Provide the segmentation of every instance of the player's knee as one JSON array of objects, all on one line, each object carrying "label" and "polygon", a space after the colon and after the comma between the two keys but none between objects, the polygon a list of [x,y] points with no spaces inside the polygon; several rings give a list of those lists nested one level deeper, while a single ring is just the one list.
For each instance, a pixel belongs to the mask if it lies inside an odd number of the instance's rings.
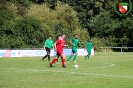
[{"label": "player's knee", "polygon": [[74,56],[74,53],[70,54],[73,56]]},{"label": "player's knee", "polygon": [[49,53],[48,56],[49,57],[50,57]]},{"label": "player's knee", "polygon": [[65,58],[65,56],[66,55],[62,54],[62,58]]}]

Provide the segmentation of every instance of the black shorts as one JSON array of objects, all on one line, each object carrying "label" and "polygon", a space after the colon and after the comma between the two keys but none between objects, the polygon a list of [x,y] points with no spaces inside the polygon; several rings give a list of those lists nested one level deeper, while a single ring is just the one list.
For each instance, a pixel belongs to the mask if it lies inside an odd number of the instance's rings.
[{"label": "black shorts", "polygon": [[50,48],[46,47],[45,49],[46,49],[47,54],[50,54]]}]

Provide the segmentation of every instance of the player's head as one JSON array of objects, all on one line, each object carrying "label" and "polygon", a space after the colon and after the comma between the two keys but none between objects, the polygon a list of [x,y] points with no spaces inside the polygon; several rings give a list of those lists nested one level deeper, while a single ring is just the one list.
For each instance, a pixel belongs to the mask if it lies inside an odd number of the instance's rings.
[{"label": "player's head", "polygon": [[49,39],[52,39],[52,36],[50,34]]},{"label": "player's head", "polygon": [[92,41],[90,40],[92,39],[88,39],[88,42]]},{"label": "player's head", "polygon": [[58,35],[58,39],[61,39],[61,35]]},{"label": "player's head", "polygon": [[75,38],[78,38],[78,34],[77,35],[76,33]]},{"label": "player's head", "polygon": [[62,39],[65,39],[65,36],[67,35],[63,34],[61,36]]}]

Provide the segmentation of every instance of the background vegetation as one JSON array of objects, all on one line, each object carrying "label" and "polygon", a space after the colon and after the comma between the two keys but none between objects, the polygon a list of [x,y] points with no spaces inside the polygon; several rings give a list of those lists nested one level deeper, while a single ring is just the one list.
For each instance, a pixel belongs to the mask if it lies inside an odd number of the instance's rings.
[{"label": "background vegetation", "polygon": [[[82,41],[79,47],[84,47],[85,43],[89,37],[90,38],[91,38],[93,42],[95,47],[107,46],[110,47],[132,47],[133,41],[133,12],[132,12],[128,15],[122,17],[115,13],[114,8],[114,6],[115,0],[0,0],[0,48],[41,48],[43,45],[43,41],[49,36],[47,35],[51,35],[53,36],[53,40],[55,40],[57,35],[63,33],[67,34],[66,40],[67,43],[72,38],[74,34],[79,34],[79,38],[81,42]],[[126,49],[126,51],[131,51],[130,49]],[[124,1],[128,2],[131,0],[126,0]],[[123,0],[118,0],[121,1]]]}]

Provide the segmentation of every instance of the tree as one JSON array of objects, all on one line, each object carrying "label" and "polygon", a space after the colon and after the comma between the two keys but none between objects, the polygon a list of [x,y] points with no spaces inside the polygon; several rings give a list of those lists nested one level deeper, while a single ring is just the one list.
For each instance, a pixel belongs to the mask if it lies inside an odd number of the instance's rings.
[{"label": "tree", "polygon": [[[60,34],[64,33],[67,34],[67,41],[69,41],[71,37],[73,37],[74,34],[80,34],[80,27],[78,21],[79,20],[77,16],[77,12],[75,11],[67,4],[57,1],[55,4],[55,10],[49,9],[50,8],[46,5],[48,4],[35,5],[37,4],[32,5],[28,11],[28,14],[26,15],[31,16],[41,21],[44,27],[49,29],[44,29],[47,30],[54,38],[55,41],[57,35]],[[86,33],[88,36],[87,30]]]},{"label": "tree", "polygon": [[0,3],[0,48],[6,48],[10,46],[10,43],[8,43],[10,40],[10,35],[14,34],[13,33],[12,31],[14,30],[12,30],[15,24],[15,16],[14,11],[7,6],[5,5],[1,5]]},{"label": "tree", "polygon": [[54,36],[52,37],[54,37],[56,36],[52,34],[54,34],[54,30],[55,26],[59,23],[57,19],[57,14],[54,10],[50,10],[46,4],[36,5],[38,4],[33,4],[30,8],[29,10],[28,8],[28,12],[27,16],[29,16],[35,18],[40,21],[45,29],[42,30],[47,30],[48,33],[44,35],[47,35],[49,33]]},{"label": "tree", "polygon": [[46,33],[45,29],[44,31],[43,28],[42,23],[38,20],[34,18],[30,17],[25,17],[22,19],[18,20],[14,29],[13,34],[14,32],[13,37],[14,41],[11,45],[12,48],[38,48],[42,47],[44,39],[45,39],[48,37],[45,35]]}]

